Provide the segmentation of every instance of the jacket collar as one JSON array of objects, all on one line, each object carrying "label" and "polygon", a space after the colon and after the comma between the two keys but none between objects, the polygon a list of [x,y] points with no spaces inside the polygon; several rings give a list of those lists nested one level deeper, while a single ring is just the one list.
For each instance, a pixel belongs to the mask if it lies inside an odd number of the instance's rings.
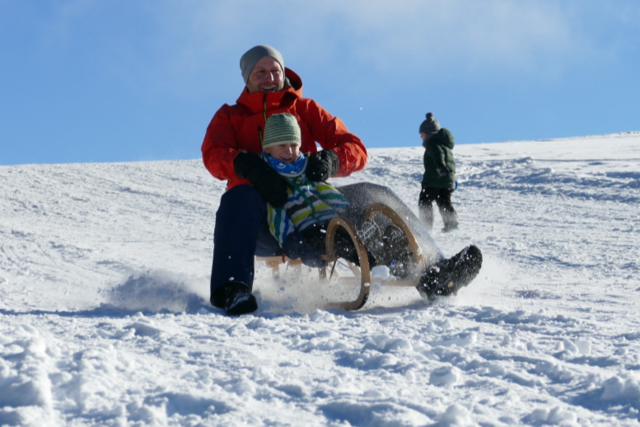
[{"label": "jacket collar", "polygon": [[302,97],[302,83],[301,79],[296,73],[285,67],[285,76],[289,82],[281,92],[261,92],[249,93],[245,87],[235,103],[243,105],[255,113],[264,111],[265,97],[266,93],[266,106],[267,110],[271,110],[280,106],[283,100],[290,99],[291,100]]}]

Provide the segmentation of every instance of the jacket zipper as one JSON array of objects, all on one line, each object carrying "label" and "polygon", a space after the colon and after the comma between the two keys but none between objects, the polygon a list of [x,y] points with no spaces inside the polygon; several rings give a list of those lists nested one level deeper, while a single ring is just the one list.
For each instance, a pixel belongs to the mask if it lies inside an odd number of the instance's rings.
[{"label": "jacket zipper", "polygon": [[[267,92],[264,92],[263,101],[263,107],[264,109],[263,114],[265,126],[266,128],[267,114]],[[262,127],[258,125],[259,140],[260,138],[261,145],[263,142],[263,136]]]}]

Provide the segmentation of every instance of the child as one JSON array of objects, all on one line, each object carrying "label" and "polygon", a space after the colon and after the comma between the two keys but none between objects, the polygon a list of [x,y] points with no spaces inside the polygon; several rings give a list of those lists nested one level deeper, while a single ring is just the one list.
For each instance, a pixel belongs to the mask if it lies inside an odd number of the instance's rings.
[{"label": "child", "polygon": [[[308,158],[299,152],[302,140],[299,126],[295,117],[287,113],[273,115],[267,120],[262,143],[263,151],[262,158],[281,174],[289,185],[287,202],[280,208],[274,208],[268,204],[268,219],[270,231],[281,246],[285,254],[293,259],[300,258],[304,264],[315,267],[326,265],[320,256],[325,253],[326,227],[332,219],[345,213],[349,208],[349,203],[345,197],[333,187],[323,182],[312,182],[304,175]],[[402,248],[405,252],[409,245],[385,245],[385,240],[374,221],[362,218],[356,225],[357,232],[367,249],[370,266],[387,265],[401,250],[396,251],[388,250],[392,247]],[[337,256],[358,264],[357,252],[349,234],[342,228],[338,228],[335,236],[334,247]],[[401,237],[407,238],[400,230]]]},{"label": "child", "polygon": [[433,113],[428,112],[425,119],[421,124],[419,130],[425,150],[423,157],[425,171],[423,176],[421,192],[419,198],[419,207],[420,217],[428,229],[432,228],[434,219],[433,204],[434,200],[438,207],[444,223],[443,233],[458,229],[458,217],[450,199],[456,187],[455,162],[453,151],[455,143],[452,133],[447,128],[441,128],[439,121],[433,117]]}]

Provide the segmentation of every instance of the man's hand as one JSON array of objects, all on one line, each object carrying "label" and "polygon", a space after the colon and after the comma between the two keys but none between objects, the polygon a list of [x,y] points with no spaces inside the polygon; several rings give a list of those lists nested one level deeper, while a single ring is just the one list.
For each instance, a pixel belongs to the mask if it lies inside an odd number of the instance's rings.
[{"label": "man's hand", "polygon": [[278,208],[282,206],[286,203],[288,197],[287,192],[287,184],[277,171],[270,166],[259,156],[251,152],[242,152],[234,159],[234,169],[237,175],[250,181],[253,187],[259,192],[263,199],[273,207]]},{"label": "man's hand", "polygon": [[324,150],[314,153],[309,157],[306,171],[306,175],[309,180],[313,182],[318,182],[325,181],[335,173],[337,172],[339,165],[338,155],[333,151],[329,149],[324,149]]},{"label": "man's hand", "polygon": [[443,178],[449,176],[450,174],[450,172],[448,168],[443,164],[438,164],[436,167],[437,172],[439,176]]}]

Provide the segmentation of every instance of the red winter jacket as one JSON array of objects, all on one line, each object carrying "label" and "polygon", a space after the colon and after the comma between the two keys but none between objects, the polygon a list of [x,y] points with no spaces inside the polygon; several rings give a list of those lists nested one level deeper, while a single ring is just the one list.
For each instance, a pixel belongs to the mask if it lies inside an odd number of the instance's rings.
[{"label": "red winter jacket", "polygon": [[262,152],[260,136],[264,130],[266,118],[274,114],[286,112],[297,117],[301,129],[302,143],[300,150],[303,154],[317,152],[316,141],[325,149],[331,149],[337,153],[340,165],[335,177],[346,176],[365,167],[367,160],[367,152],[365,146],[358,137],[349,132],[343,122],[330,114],[313,100],[302,97],[302,82],[299,76],[290,69],[285,69],[285,74],[291,85],[280,92],[262,92],[248,93],[246,86],[235,105],[223,105],[215,114],[208,127],[202,146],[203,160],[206,167],[213,176],[219,179],[228,181],[227,190],[239,184],[250,184],[247,180],[241,178],[234,172],[233,161],[242,149],[258,154]]}]

